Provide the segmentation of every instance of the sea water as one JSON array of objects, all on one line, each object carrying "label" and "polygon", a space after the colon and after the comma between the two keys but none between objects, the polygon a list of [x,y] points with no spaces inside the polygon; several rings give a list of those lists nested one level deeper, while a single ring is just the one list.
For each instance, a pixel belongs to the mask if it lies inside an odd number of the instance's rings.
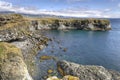
[{"label": "sea water", "polygon": [[[112,69],[115,70],[120,71],[120,19],[110,19],[112,28],[112,30],[108,31],[91,31],[73,30],[66,31],[56,30],[51,30],[45,31],[45,35],[50,38],[52,38],[52,41],[49,42],[47,47],[41,51],[39,53],[37,57],[38,61],[39,59],[39,57],[45,55],[49,56],[53,56],[60,60],[65,60],[73,62],[80,64],[87,65],[97,65],[102,66],[108,69]],[[54,60],[46,60],[48,61],[39,62],[38,65],[39,71],[38,69],[38,74],[41,78],[41,75],[47,75],[47,73],[46,73],[49,68],[51,69],[55,69],[56,63]]]}]

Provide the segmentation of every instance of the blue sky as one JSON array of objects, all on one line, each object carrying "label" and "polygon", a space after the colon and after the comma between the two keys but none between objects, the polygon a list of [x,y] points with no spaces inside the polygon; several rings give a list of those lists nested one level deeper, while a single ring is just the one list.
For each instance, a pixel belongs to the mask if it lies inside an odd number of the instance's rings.
[{"label": "blue sky", "polygon": [[17,13],[21,13],[38,14],[47,14],[64,16],[81,17],[97,17],[104,18],[102,17],[109,18],[120,18],[120,0],[0,0],[0,11],[13,11]]}]

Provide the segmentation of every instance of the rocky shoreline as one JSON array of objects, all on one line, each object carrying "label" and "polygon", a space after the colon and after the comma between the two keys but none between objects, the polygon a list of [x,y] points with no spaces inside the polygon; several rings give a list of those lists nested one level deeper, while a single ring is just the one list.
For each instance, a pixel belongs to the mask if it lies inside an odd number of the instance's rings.
[{"label": "rocky shoreline", "polygon": [[[10,15],[5,15],[0,16],[0,80],[33,80],[31,76],[35,75],[34,74],[35,68],[35,64],[36,66],[34,59],[38,52],[38,51],[43,49],[47,46],[47,42],[52,39],[49,39],[45,36],[43,36],[42,32],[43,28],[44,30],[49,29],[61,30],[70,29],[91,30],[98,30],[103,31],[112,29],[111,28],[110,23],[108,20],[92,19],[86,19],[78,20],[80,19],[75,20],[73,19],[69,20],[63,19],[37,19],[25,18],[22,16],[18,14],[14,14]],[[65,61],[59,61],[57,62],[58,66],[58,71],[62,74],[60,75],[64,76],[62,80],[104,80],[120,80],[120,73],[115,71],[110,71],[102,67],[96,66],[88,66],[80,65],[73,63]],[[55,78],[51,76],[51,77],[46,80],[61,80],[55,77],[57,79],[53,79]],[[46,58],[47,57],[43,58],[46,59]]]},{"label": "rocky shoreline", "polygon": [[[1,47],[7,44],[13,46],[15,46],[15,48],[20,49],[21,52],[19,52],[20,56],[21,54],[22,56],[21,60],[16,61],[12,62],[9,61],[12,61],[10,60],[12,59],[5,58],[1,58],[0,65],[0,69],[1,69],[0,72],[1,76],[0,74],[0,80],[32,80],[32,78],[30,79],[31,76],[34,75],[35,66],[35,62],[34,60],[36,53],[37,55],[38,50],[41,50],[46,46],[49,39],[47,37],[40,35],[42,34],[38,31],[34,29],[36,28],[31,28],[32,24],[32,23],[27,24],[29,23],[27,22],[22,22],[23,21],[25,20],[23,18],[21,19],[21,17],[20,15],[14,15],[12,18],[12,15],[10,19],[12,19],[15,24],[15,27],[12,23],[11,25],[11,20],[7,19],[10,17],[6,16],[4,17],[6,18],[2,20],[4,20],[9,24],[7,24],[6,24],[0,27],[1,31],[0,29],[0,43],[2,44],[0,48],[0,49],[5,50]],[[18,64],[18,67],[17,65],[14,67],[17,68],[19,69],[20,66],[21,69],[17,71],[14,70],[14,72],[16,72],[14,73],[9,73],[12,72],[9,70],[13,69],[11,70],[15,69],[11,67],[15,64],[11,64],[14,63]],[[11,53],[12,49],[11,50],[11,51],[7,53],[6,54],[6,55],[4,53],[0,52],[2,56],[0,56],[0,57],[4,57],[4,56],[8,57],[12,55],[12,54]],[[6,60],[11,63],[7,63],[6,64],[9,66],[10,65],[11,65],[10,69],[9,67],[7,67],[4,69],[1,68],[3,68],[4,68],[4,65],[2,65],[6,62],[3,61]],[[17,24],[17,19],[20,19],[22,20],[19,21],[21,21],[21,23]],[[21,76],[17,75],[16,75],[15,73],[24,75]],[[21,61],[22,59],[22,63],[19,63],[19,61]],[[8,70],[6,72],[2,71],[4,70]],[[21,65],[23,65],[23,70],[21,66]],[[7,20],[9,20],[9,22],[6,21]],[[7,54],[11,54],[11,55],[8,55]],[[25,69],[24,67],[25,64]],[[27,74],[29,73],[30,75]],[[5,74],[5,78],[4,76]],[[17,18],[18,17],[20,18]],[[9,25],[11,26],[8,26]],[[14,56],[13,57],[14,59]]]},{"label": "rocky shoreline", "polygon": [[62,60],[64,61],[59,61],[57,62],[58,70],[61,74],[61,75],[65,76],[66,75],[70,75],[79,77],[80,80],[120,80],[120,73],[119,72],[106,69],[105,68],[101,66],[89,65],[82,65],[66,61]]}]

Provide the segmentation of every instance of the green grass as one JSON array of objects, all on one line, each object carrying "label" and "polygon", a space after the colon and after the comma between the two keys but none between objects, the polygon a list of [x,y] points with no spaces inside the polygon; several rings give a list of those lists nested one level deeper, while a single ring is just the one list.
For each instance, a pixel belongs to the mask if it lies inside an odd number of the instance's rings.
[{"label": "green grass", "polygon": [[18,56],[22,57],[21,50],[13,45],[9,43],[1,42],[0,43],[0,61],[5,60],[3,59],[8,59],[9,57],[9,56],[13,55],[14,56]]},{"label": "green grass", "polygon": [[0,30],[4,30],[10,28],[21,26],[26,26],[24,25],[29,26],[27,25],[28,21],[29,20],[25,19],[26,18],[21,15],[17,14],[7,14],[5,15],[0,15]]}]

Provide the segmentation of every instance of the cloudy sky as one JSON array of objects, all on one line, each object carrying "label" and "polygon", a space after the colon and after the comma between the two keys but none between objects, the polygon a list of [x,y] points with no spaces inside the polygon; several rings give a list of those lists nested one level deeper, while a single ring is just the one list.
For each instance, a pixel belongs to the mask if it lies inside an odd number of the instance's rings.
[{"label": "cloudy sky", "polygon": [[38,14],[47,14],[60,16],[64,16],[81,17],[90,17],[107,18],[120,18],[120,0],[0,0],[0,11],[13,11],[17,13],[21,13]]}]

